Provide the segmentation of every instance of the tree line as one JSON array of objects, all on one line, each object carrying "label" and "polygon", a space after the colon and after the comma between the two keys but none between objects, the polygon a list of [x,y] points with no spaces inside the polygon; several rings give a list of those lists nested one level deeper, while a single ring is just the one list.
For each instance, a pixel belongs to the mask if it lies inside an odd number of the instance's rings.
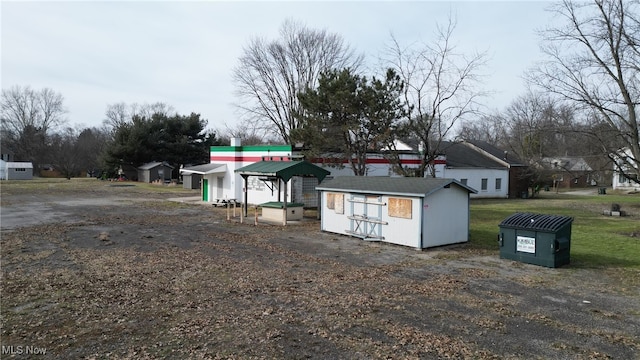
[{"label": "tree line", "polygon": [[[237,128],[227,128],[226,137],[240,137],[247,143],[274,142],[302,146],[307,156],[334,156],[337,164],[349,163],[355,175],[365,174],[363,156],[372,151],[386,153],[396,173],[406,176],[433,176],[432,162],[443,151],[442,142],[460,139],[485,140],[512,153],[528,164],[535,165],[548,156],[590,156],[606,168],[613,162],[621,169],[640,169],[640,135],[636,113],[640,97],[640,20],[637,1],[595,0],[587,3],[567,1],[551,5],[550,10],[565,22],[540,32],[541,46],[546,58],[523,73],[530,91],[517,95],[506,109],[488,110],[482,105],[489,93],[481,87],[488,59],[487,52],[460,53],[454,41],[456,21],[450,18],[445,24],[437,24],[431,40],[405,43],[391,35],[378,59],[379,66],[373,69],[363,66],[365,57],[346,44],[340,35],[324,30],[313,29],[292,20],[284,21],[277,39],[250,38],[233,71],[233,77],[242,118]],[[207,162],[208,146],[220,143],[224,137],[205,129],[208,123],[196,113],[180,116],[167,104],[136,105],[123,103],[107,105],[103,128],[75,130],[65,127],[62,96],[49,89],[37,91],[27,87],[15,87],[2,92],[2,148],[10,149],[18,156],[39,163],[52,163],[69,175],[92,168],[112,169],[123,164],[138,165],[144,161],[167,160],[175,164]],[[409,143],[419,150],[421,158],[419,168],[403,168],[398,160],[401,153],[397,140]],[[638,176],[627,171],[629,180],[638,182]],[[627,149],[632,156],[620,156],[621,149]]]},{"label": "tree line", "polygon": [[68,178],[84,175],[114,178],[123,166],[137,167],[150,161],[166,161],[177,170],[181,165],[208,163],[210,146],[221,144],[215,132],[206,129],[207,121],[198,114],[178,115],[169,104],[159,103],[141,105],[120,103],[108,105],[102,127],[83,128],[77,129],[67,125],[62,95],[50,89],[35,90],[28,86],[15,86],[2,91],[1,105],[2,117],[1,142],[2,154],[11,154],[11,161],[29,161],[33,163],[35,175],[44,175],[46,171],[55,170],[61,175]]}]

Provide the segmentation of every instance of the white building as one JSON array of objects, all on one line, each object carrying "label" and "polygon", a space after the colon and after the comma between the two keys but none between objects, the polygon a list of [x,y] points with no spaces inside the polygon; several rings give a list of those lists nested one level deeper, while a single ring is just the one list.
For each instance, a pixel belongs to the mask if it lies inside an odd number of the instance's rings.
[{"label": "white building", "polygon": [[33,179],[33,164],[30,162],[12,162],[8,161],[0,160],[0,180],[29,180]]},{"label": "white building", "polygon": [[[522,192],[527,190],[527,182],[521,178],[526,166],[502,151],[485,143],[480,142],[446,143],[442,145],[443,156],[434,162],[435,174],[438,178],[452,178],[478,191],[471,194],[472,197],[491,197],[496,198],[519,197]],[[231,139],[231,146],[212,146],[210,152],[210,163],[181,169],[181,175],[197,174],[202,176],[201,185],[202,201],[213,202],[242,201],[244,184],[241,176],[235,170],[263,160],[288,161],[299,158],[300,154],[289,145],[241,145],[240,139]],[[310,208],[318,205],[310,194],[318,183],[315,177],[294,177],[287,185],[287,201],[302,202]],[[249,198],[256,200],[251,202],[257,204],[270,201],[277,201],[285,189],[276,189],[272,181],[265,181],[264,177],[248,177],[248,185]],[[393,170],[389,160],[382,153],[372,153],[367,156],[366,176],[400,177]],[[353,176],[353,172],[348,162],[344,160],[341,167],[330,166],[322,159],[313,159],[312,163],[331,172],[331,177],[344,176]],[[411,151],[406,145],[399,157],[402,165],[408,167],[416,167],[420,165],[420,153]]]},{"label": "white building", "polygon": [[[617,156],[615,156],[617,164],[614,164],[614,169],[612,183],[612,189],[617,190],[640,191],[640,183],[632,181],[628,178],[629,176],[636,179],[640,178],[640,169],[632,166],[628,161],[624,163],[623,159],[626,158],[633,157],[630,148],[623,148]],[[625,172],[623,173],[619,170],[621,169]]]},{"label": "white building", "polygon": [[428,178],[373,177],[360,177],[350,176],[335,178],[322,183],[315,188],[321,192],[321,230],[330,232],[358,237],[370,241],[380,241],[422,249],[449,244],[468,242],[470,217],[469,208],[470,194],[476,191],[452,179]]}]

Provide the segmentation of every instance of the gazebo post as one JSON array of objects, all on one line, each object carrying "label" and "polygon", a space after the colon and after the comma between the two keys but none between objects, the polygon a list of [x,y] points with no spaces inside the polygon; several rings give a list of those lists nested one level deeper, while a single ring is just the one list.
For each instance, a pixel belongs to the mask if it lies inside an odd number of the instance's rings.
[{"label": "gazebo post", "polygon": [[284,182],[283,180],[284,184],[284,194],[283,213],[283,226],[286,226],[287,224],[287,201],[288,185],[288,181]]},{"label": "gazebo post", "polygon": [[243,214],[240,215],[245,217],[248,216],[248,175],[241,175],[244,180],[244,185],[243,190],[244,194],[243,209]]}]

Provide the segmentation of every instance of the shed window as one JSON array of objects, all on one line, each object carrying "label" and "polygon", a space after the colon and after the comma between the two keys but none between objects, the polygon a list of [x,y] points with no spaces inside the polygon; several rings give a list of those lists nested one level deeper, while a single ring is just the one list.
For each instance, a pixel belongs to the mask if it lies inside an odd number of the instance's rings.
[{"label": "shed window", "polygon": [[495,190],[501,190],[501,180],[503,179],[499,178],[496,178],[495,181]]},{"label": "shed window", "polygon": [[481,190],[486,191],[488,186],[488,180],[487,178],[483,178],[482,180],[481,178]]},{"label": "shed window", "polygon": [[412,200],[404,198],[389,198],[389,203],[388,212],[390,217],[394,217],[410,219],[412,218]]},{"label": "shed window", "polygon": [[334,209],[336,213],[340,214],[344,213],[344,198],[343,194],[337,193],[327,193],[327,208],[330,209]]}]

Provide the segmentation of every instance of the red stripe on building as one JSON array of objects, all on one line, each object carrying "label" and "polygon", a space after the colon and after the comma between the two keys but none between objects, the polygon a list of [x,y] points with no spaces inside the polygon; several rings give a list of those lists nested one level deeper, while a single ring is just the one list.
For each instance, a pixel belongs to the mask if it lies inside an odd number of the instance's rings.
[{"label": "red stripe on building", "polygon": [[210,162],[259,162],[263,160],[264,157],[266,160],[275,161],[291,161],[290,157],[286,156],[264,156],[266,157],[260,156],[222,156],[210,155]]}]

